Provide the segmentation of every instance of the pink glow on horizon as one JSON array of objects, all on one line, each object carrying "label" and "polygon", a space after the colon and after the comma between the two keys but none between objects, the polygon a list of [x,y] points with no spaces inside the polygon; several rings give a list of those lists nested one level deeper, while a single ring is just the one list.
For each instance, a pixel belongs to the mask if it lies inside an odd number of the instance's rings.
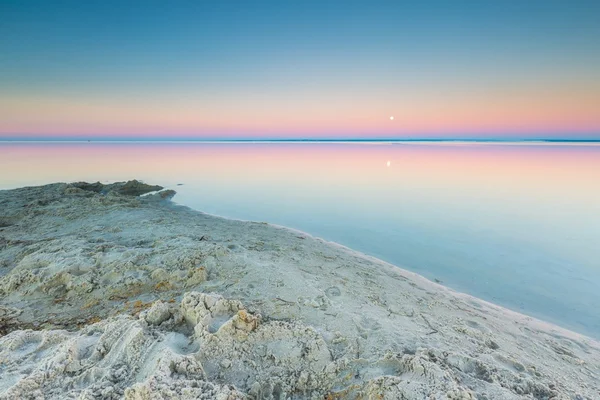
[{"label": "pink glow on horizon", "polygon": [[600,136],[600,94],[584,90],[563,90],[548,94],[523,91],[486,94],[470,93],[442,98],[428,92],[408,99],[388,95],[360,101],[352,97],[337,95],[323,95],[317,100],[305,95],[297,98],[255,97],[248,95],[240,97],[190,100],[122,99],[67,97],[63,98],[20,96],[0,98],[0,137],[105,137],[109,138],[130,137],[260,138],[323,137],[439,137],[462,136],[492,137],[498,135],[511,137],[573,135],[594,138]]}]

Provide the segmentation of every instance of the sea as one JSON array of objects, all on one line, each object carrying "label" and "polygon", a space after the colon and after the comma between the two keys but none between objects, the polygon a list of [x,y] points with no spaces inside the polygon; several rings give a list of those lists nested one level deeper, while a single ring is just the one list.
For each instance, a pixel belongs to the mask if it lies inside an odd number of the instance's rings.
[{"label": "sea", "polygon": [[200,211],[229,218],[258,221],[291,227],[379,258],[452,288],[519,312],[600,339],[600,143],[542,142],[365,142],[86,142],[0,142],[0,190],[58,182],[89,181],[111,182],[135,179],[177,190],[173,201]]}]

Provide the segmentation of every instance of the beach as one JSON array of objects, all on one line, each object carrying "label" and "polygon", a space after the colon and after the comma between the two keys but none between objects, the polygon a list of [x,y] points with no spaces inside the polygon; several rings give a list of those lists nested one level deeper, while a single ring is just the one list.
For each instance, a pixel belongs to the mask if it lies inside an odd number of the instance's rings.
[{"label": "beach", "polygon": [[228,399],[600,399],[600,343],[593,339],[452,290],[399,267],[305,233],[266,223],[232,220],[206,214],[171,202],[176,192],[134,181],[114,184],[59,183],[0,192],[0,398],[149,399],[203,398]]}]

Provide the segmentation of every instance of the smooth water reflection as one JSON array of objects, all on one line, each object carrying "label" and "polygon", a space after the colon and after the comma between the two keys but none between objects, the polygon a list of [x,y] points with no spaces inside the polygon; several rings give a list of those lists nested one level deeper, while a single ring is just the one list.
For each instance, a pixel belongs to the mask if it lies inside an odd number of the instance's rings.
[{"label": "smooth water reflection", "polygon": [[103,144],[0,144],[0,189],[60,181],[115,181],[136,178],[177,189],[175,201],[206,212],[234,218],[263,221],[293,227],[378,257],[470,294],[596,337],[600,337],[600,165],[600,145],[424,144],[241,144],[159,143]]}]

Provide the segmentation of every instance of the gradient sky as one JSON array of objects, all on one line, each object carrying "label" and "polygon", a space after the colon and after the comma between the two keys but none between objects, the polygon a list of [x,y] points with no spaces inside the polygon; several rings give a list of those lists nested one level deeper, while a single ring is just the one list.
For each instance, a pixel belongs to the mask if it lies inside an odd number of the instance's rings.
[{"label": "gradient sky", "polygon": [[311,138],[545,138],[600,139],[600,1],[437,1],[415,2],[387,1],[261,1],[255,2],[219,1],[53,1],[0,0],[0,138]]}]

